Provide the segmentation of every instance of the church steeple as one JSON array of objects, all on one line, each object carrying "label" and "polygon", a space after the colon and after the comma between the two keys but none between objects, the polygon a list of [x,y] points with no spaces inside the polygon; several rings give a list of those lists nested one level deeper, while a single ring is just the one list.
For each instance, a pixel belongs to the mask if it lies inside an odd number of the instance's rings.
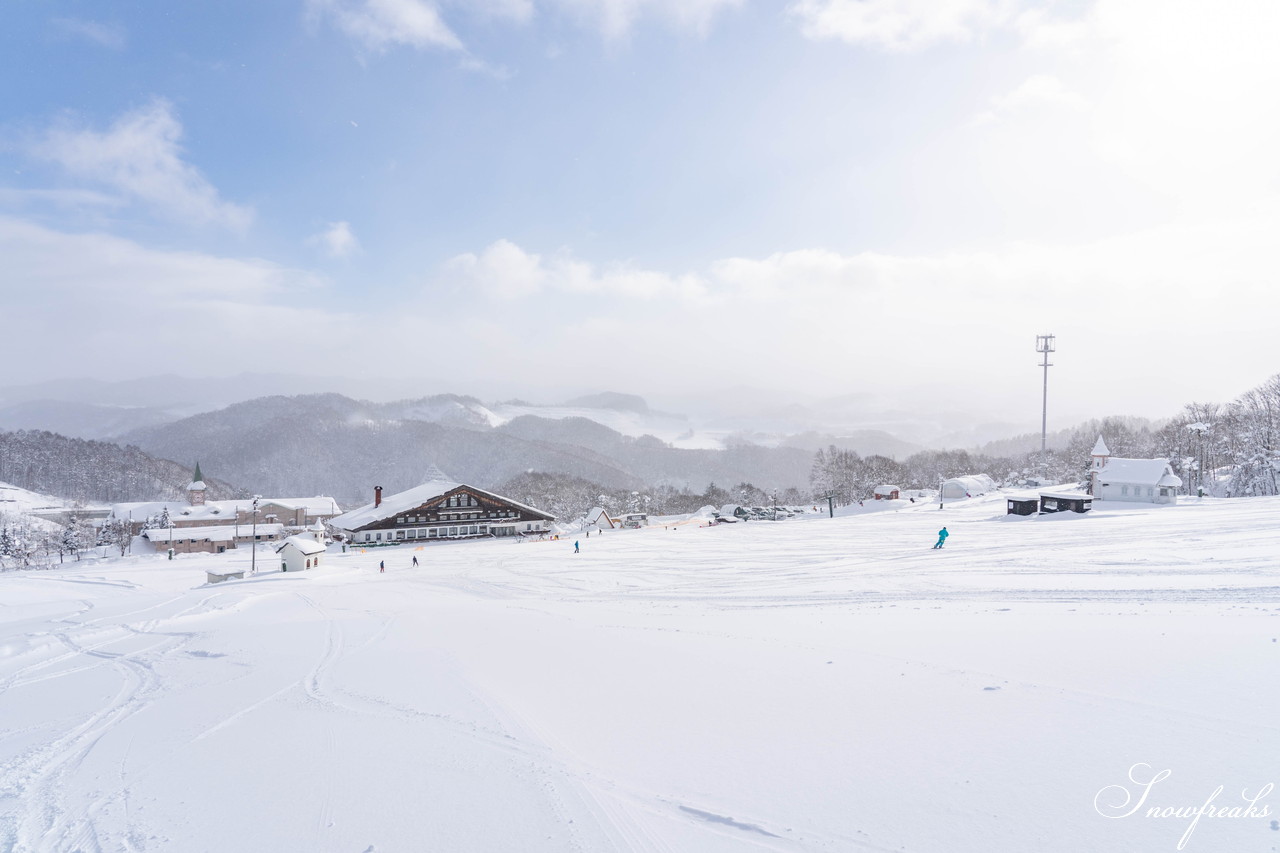
[{"label": "church steeple", "polygon": [[193,506],[199,506],[205,504],[205,495],[206,485],[203,480],[203,477],[198,460],[195,466],[195,470],[193,476],[193,480],[188,487],[189,503]]},{"label": "church steeple", "polygon": [[1110,457],[1110,453],[1100,433],[1091,454],[1090,485],[1089,492],[1096,497],[1100,493],[1098,487],[1098,475],[1105,467]]}]

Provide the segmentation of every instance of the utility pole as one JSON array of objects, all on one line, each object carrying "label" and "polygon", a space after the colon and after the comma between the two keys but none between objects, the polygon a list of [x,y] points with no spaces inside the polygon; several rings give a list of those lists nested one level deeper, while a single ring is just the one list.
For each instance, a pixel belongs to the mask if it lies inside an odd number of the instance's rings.
[{"label": "utility pole", "polygon": [[1043,357],[1042,366],[1044,373],[1044,384],[1042,408],[1042,422],[1041,473],[1041,477],[1047,477],[1047,389],[1048,368],[1053,365],[1048,361],[1049,354],[1055,352],[1055,335],[1038,335],[1036,349]]},{"label": "utility pole", "polygon": [[251,574],[256,574],[256,547],[257,543],[256,534],[256,522],[257,518],[259,501],[261,496],[254,494],[252,506],[252,515],[251,569]]},{"label": "utility pole", "polygon": [[831,492],[821,498],[827,500],[829,507],[829,517],[834,518],[834,502],[835,494]]}]

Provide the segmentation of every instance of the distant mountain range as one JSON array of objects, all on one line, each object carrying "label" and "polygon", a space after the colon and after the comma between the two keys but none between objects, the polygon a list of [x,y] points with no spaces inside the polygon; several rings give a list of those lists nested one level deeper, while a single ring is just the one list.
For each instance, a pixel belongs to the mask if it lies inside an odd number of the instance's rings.
[{"label": "distant mountain range", "polygon": [[[929,446],[921,437],[944,436],[965,447],[1026,432],[1008,424],[975,424],[959,413],[933,412],[923,421],[863,394],[796,403],[742,389],[710,389],[705,399],[681,401],[699,408],[697,415],[653,409],[642,396],[615,392],[588,394],[550,405],[516,399],[494,402],[452,393],[375,403],[339,393],[298,393],[341,385],[370,387],[353,381],[264,374],[206,379],[161,376],[120,382],[69,380],[0,388],[0,430],[48,430],[65,436],[135,445],[158,463],[136,462],[154,476],[163,460],[174,461],[172,489],[197,460],[207,474],[251,492],[300,495],[328,493],[346,505],[367,502],[375,484],[393,492],[416,485],[433,465],[457,479],[494,487],[529,470],[568,475],[618,490],[663,485],[702,491],[712,482],[725,487],[748,481],[762,488],[806,487],[814,452],[830,446],[901,459]],[[75,485],[75,495],[101,494],[104,481],[96,474],[93,488]],[[148,487],[135,479],[124,490],[132,495]]]},{"label": "distant mountain range", "polygon": [[334,394],[263,397],[165,424],[135,430],[119,437],[157,457],[201,463],[203,471],[262,493],[330,494],[346,505],[368,501],[376,484],[395,492],[418,484],[433,464],[455,479],[491,486],[530,470],[568,474],[618,489],[663,484],[702,490],[711,482],[730,485],[745,481],[764,487],[805,486],[813,453],[802,448],[737,445],[721,450],[674,447],[654,436],[631,437],[589,418],[573,416],[551,418],[522,414],[507,421],[470,398],[447,396],[383,404],[365,402]]},{"label": "distant mountain range", "polygon": [[323,378],[276,374],[244,374],[230,377],[195,378],[166,375],[121,381],[61,380],[0,388],[0,430],[46,429],[74,437],[114,440],[138,431],[261,397],[332,393],[373,400],[388,413],[399,405],[403,418],[457,426],[496,427],[524,415],[556,419],[577,417],[595,421],[627,437],[652,435],[679,449],[718,449],[747,442],[764,446],[815,447],[834,442],[862,453],[899,456],[926,448],[971,448],[1033,430],[1035,425],[1011,422],[982,422],[971,413],[940,407],[906,411],[892,401],[869,394],[852,394],[797,401],[762,389],[709,387],[699,396],[668,399],[655,409],[641,396],[610,391],[578,396],[559,403],[532,402],[522,399],[487,403],[472,395],[439,394],[403,400],[404,388],[398,381],[381,388],[377,379]]}]

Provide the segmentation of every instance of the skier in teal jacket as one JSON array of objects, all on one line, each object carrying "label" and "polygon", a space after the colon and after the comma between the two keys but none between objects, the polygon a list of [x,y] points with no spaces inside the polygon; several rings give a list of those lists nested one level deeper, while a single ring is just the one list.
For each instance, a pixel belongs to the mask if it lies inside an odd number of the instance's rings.
[{"label": "skier in teal jacket", "polygon": [[939,536],[938,540],[933,549],[941,549],[949,535],[947,530],[944,526],[939,532],[938,536]]}]

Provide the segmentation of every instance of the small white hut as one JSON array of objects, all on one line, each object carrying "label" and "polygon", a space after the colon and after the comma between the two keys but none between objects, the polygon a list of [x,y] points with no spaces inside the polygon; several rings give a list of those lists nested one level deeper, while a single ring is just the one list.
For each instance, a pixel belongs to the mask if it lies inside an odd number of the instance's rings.
[{"label": "small white hut", "polygon": [[595,507],[585,516],[584,523],[584,528],[594,528],[598,530],[608,529],[612,529],[617,527],[606,511],[600,507]]},{"label": "small white hut", "polygon": [[326,550],[325,546],[308,535],[295,535],[287,538],[275,549],[281,560],[281,570],[286,572],[291,571],[300,571],[320,566],[321,556]]}]

